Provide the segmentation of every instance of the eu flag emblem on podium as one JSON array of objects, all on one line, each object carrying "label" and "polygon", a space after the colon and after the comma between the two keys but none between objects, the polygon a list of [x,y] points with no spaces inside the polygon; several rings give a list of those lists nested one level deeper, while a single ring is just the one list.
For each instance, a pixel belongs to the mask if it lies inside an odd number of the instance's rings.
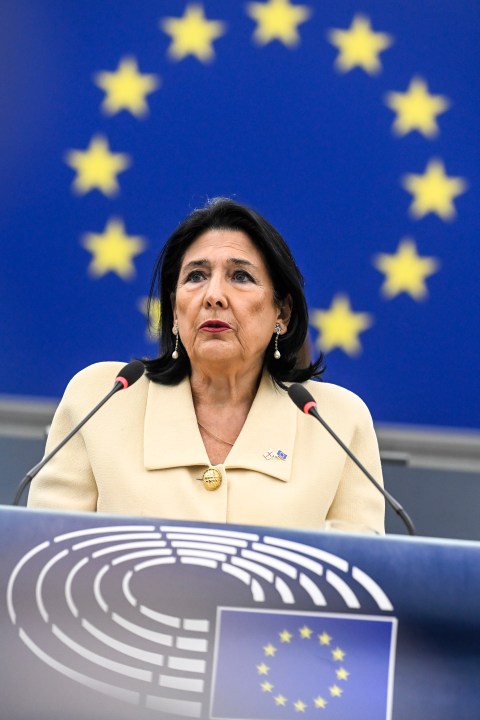
[{"label": "eu flag emblem on podium", "polygon": [[306,720],[322,717],[331,720],[388,720],[391,715],[396,629],[396,618],[347,615],[247,610],[219,608],[213,678],[211,718],[228,720],[269,720],[299,718]]}]

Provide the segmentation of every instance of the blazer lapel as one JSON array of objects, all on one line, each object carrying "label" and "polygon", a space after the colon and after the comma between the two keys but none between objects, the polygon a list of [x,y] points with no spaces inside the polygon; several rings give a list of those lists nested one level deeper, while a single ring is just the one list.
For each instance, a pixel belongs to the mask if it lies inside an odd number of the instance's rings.
[{"label": "blazer lapel", "polygon": [[172,386],[150,382],[148,392],[144,425],[144,465],[148,470],[197,465],[210,465],[209,460],[197,425],[189,381],[186,377],[180,384]]},{"label": "blazer lapel", "polygon": [[[244,425],[236,442],[225,461],[225,468],[242,468],[263,473],[286,482],[291,477],[293,453],[297,424],[298,411],[284,391],[276,387],[268,373],[264,372],[258,391]],[[274,453],[271,458],[268,453]]]},{"label": "blazer lapel", "polygon": [[[262,377],[258,391],[244,425],[224,464],[225,469],[238,468],[260,472],[286,482],[291,476],[294,445],[298,411],[283,391],[275,386],[269,374],[265,372]],[[144,464],[148,470],[187,466],[211,466],[197,425],[189,381],[187,377],[178,385],[170,386],[149,382],[144,428]]]}]

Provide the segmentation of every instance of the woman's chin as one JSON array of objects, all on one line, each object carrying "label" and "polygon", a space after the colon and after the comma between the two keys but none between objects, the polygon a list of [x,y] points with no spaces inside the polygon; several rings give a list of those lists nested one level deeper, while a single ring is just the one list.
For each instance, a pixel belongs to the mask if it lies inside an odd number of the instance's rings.
[{"label": "woman's chin", "polygon": [[209,363],[210,364],[219,364],[223,365],[233,363],[237,364],[240,360],[240,353],[232,348],[222,347],[218,347],[212,344],[208,347],[204,347],[191,358],[191,363],[193,368],[197,364]]},{"label": "woman's chin", "polygon": [[246,367],[251,366],[252,360],[245,356],[240,347],[229,343],[212,341],[214,342],[206,342],[201,345],[196,347],[194,352],[190,356],[190,360],[192,369],[203,367],[214,368],[216,372],[228,372],[229,369],[244,366]]}]

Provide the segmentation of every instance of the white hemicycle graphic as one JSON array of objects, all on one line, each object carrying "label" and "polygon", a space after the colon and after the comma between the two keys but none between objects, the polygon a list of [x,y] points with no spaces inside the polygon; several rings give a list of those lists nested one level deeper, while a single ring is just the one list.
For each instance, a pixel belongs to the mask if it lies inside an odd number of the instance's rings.
[{"label": "white hemicycle graphic", "polygon": [[[11,621],[17,627],[20,639],[39,660],[78,683],[122,701],[172,715],[201,718],[203,712],[215,635],[216,606],[199,617],[184,617],[154,598],[150,591],[144,598],[142,588],[161,587],[162,574],[172,568],[181,575],[183,566],[197,566],[197,572],[215,573],[216,583],[238,581],[246,589],[254,606],[267,607],[273,598],[277,606],[307,605],[309,610],[328,608],[329,597],[342,604],[346,610],[359,610],[366,601],[385,613],[394,609],[385,593],[371,577],[342,558],[317,548],[269,535],[212,528],[149,524],[145,525],[115,525],[66,533],[41,543],[24,554],[11,573],[7,588],[7,605]],[[176,594],[174,588],[169,590],[170,598]]]}]

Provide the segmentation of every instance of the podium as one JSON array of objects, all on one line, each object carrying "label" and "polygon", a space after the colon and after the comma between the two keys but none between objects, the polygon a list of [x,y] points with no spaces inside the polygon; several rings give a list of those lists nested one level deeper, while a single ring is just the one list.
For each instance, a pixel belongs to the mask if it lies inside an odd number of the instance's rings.
[{"label": "podium", "polygon": [[1,629],[0,717],[10,720],[155,720],[194,718],[201,720],[261,720],[326,718],[330,720],[472,720],[480,713],[480,544],[398,536],[370,536],[233,525],[195,523],[100,514],[68,513],[0,507],[1,579],[0,621]]}]

